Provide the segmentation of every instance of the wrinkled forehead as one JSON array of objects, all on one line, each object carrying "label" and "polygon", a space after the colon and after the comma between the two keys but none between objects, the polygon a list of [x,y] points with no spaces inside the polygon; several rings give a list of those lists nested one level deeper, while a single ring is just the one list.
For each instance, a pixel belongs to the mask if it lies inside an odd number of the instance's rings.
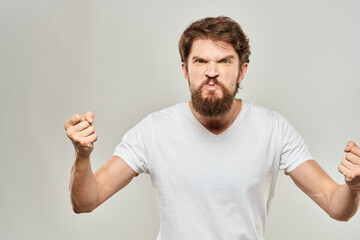
[{"label": "wrinkled forehead", "polygon": [[238,55],[233,47],[230,43],[223,41],[219,41],[208,39],[197,39],[193,41],[190,52],[189,56],[189,60],[195,56],[200,57],[206,59],[221,59],[225,57],[226,56],[230,56],[230,55],[234,56],[234,59],[239,59]]}]

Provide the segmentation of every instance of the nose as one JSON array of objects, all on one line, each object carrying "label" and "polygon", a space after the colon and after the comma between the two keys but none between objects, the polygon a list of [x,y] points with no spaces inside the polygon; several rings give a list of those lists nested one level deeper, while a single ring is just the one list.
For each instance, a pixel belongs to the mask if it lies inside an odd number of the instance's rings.
[{"label": "nose", "polygon": [[219,73],[218,72],[217,64],[215,62],[211,61],[209,61],[207,65],[207,68],[205,74],[208,78],[215,78],[217,77]]}]

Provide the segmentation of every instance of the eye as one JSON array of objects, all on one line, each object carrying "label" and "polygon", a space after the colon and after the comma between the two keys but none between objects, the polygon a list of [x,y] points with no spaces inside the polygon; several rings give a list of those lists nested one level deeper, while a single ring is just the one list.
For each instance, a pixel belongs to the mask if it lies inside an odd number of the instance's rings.
[{"label": "eye", "polygon": [[199,63],[204,63],[204,60],[200,59],[197,59],[196,62]]},{"label": "eye", "polygon": [[227,59],[223,59],[222,58],[221,63],[224,63],[227,64],[231,62]]}]

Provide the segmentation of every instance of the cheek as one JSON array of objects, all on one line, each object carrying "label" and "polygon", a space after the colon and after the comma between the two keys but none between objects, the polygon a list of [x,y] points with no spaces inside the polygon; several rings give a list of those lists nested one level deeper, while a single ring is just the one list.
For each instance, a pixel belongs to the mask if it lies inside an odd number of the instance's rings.
[{"label": "cheek", "polygon": [[194,79],[193,78],[189,76],[189,77],[188,81],[190,90],[192,93],[196,91],[197,91],[201,84],[199,81],[194,81]]},{"label": "cheek", "polygon": [[239,73],[238,69],[234,68],[226,68],[224,67],[221,72],[222,80],[225,81],[230,84],[230,83],[235,82],[237,81],[239,74]]},{"label": "cheek", "polygon": [[192,68],[189,68],[189,76],[191,79],[195,79],[196,80],[201,79],[204,75],[205,70],[200,67],[196,67]]},{"label": "cheek", "polygon": [[203,83],[202,82],[206,79],[204,79],[204,71],[200,68],[189,68],[188,74],[188,78],[189,84],[195,88],[196,88]]}]

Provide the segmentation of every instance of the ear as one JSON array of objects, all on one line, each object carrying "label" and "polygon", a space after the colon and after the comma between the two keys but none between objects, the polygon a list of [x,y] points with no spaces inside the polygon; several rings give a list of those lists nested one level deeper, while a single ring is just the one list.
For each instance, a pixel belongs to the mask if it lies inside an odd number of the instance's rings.
[{"label": "ear", "polygon": [[242,83],[241,82],[244,78],[247,71],[248,65],[248,63],[244,63],[241,68],[239,74],[237,81],[238,83]]},{"label": "ear", "polygon": [[183,73],[186,80],[189,82],[189,79],[187,67],[186,67],[184,62],[183,61],[181,65]]}]

